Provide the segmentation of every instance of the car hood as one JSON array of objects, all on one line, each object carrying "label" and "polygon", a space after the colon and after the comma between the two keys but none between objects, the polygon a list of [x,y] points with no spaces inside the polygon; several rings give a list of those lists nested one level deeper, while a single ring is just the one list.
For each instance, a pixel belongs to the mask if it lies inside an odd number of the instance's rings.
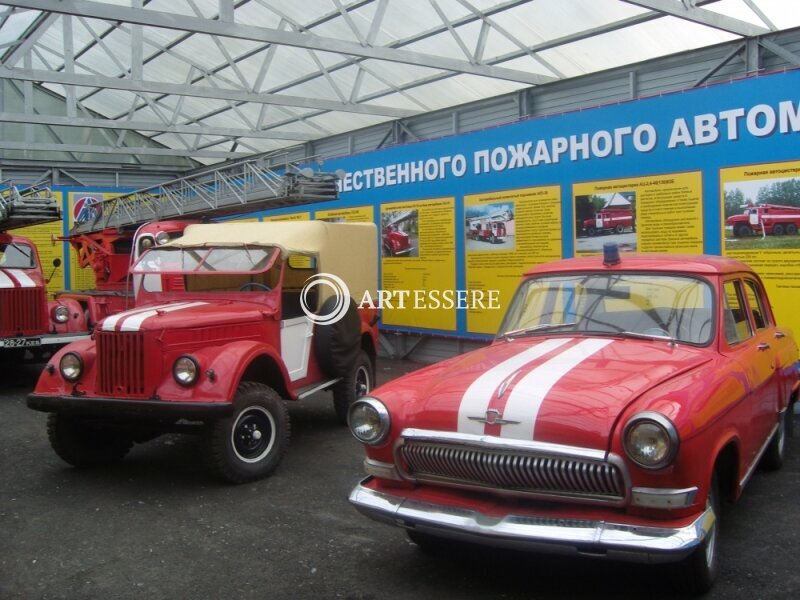
[{"label": "car hood", "polygon": [[256,323],[274,312],[264,305],[244,302],[226,301],[205,301],[200,300],[188,302],[173,302],[168,304],[144,306],[116,314],[106,318],[99,323],[97,329],[101,331],[121,331],[126,332],[184,328],[234,324],[243,322]]},{"label": "car hood", "polygon": [[[676,345],[664,341],[617,338],[560,338],[529,339],[500,342],[449,361],[442,366],[410,376],[408,386],[397,388],[386,386],[390,403],[395,395],[405,414],[402,427],[448,431],[554,443],[605,450],[615,422],[628,405],[643,393],[665,381],[711,360],[708,349]],[[403,398],[412,397],[411,388],[416,401],[404,402]]]}]

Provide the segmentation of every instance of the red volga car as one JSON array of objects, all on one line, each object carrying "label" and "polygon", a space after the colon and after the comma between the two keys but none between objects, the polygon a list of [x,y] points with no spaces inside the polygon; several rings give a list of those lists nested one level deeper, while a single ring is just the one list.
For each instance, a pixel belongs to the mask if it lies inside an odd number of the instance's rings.
[{"label": "red volga car", "polygon": [[572,259],[539,266],[526,273],[494,342],[488,347],[430,366],[384,385],[355,403],[349,413],[351,431],[365,445],[367,478],[352,491],[350,501],[366,516],[405,528],[413,541],[423,546],[447,538],[507,547],[645,562],[680,562],[693,591],[709,589],[717,571],[719,502],[738,497],[757,465],[778,469],[783,461],[787,422],[798,393],[798,348],[790,332],[777,325],[759,277],[742,262],[718,257],[625,254],[621,262],[616,247],[608,247],[608,257]]},{"label": "red volga car", "polygon": [[406,233],[398,230],[396,226],[389,225],[384,228],[382,239],[382,248],[383,256],[391,257],[396,256],[404,256],[410,254],[413,249],[411,245],[409,235]]}]

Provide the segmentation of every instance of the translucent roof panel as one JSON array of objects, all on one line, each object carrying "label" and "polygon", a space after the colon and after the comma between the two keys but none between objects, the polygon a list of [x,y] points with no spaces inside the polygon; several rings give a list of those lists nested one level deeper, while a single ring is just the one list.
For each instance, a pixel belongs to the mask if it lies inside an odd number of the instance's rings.
[{"label": "translucent roof panel", "polygon": [[[63,98],[58,125],[114,129],[92,138],[95,144],[138,144],[143,154],[163,155],[165,149],[189,161],[208,163],[285,147],[353,130],[684,51],[800,26],[798,3],[781,0],[431,0],[412,3],[398,0],[91,0],[58,4],[59,13],[36,10],[38,3],[15,0],[14,7],[0,6],[0,50],[6,78],[15,83],[5,91],[20,96],[23,82],[30,82],[53,98]],[[39,113],[59,117],[59,109],[51,102],[38,113],[27,103],[20,109],[35,124]],[[69,115],[82,117],[78,124]]]}]

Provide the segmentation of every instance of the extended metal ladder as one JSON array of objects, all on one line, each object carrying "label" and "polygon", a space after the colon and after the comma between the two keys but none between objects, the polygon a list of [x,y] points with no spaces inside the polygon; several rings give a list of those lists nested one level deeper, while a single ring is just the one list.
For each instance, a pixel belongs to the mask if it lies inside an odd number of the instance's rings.
[{"label": "extended metal ladder", "polygon": [[61,219],[61,210],[49,186],[39,184],[23,188],[19,188],[9,180],[0,182],[0,231],[57,221]]},{"label": "extended metal ladder", "polygon": [[247,213],[267,209],[333,200],[338,197],[337,174],[315,172],[310,169],[299,170],[289,163],[277,170],[253,160],[240,162],[221,168],[209,170],[123,195],[97,204],[84,211],[84,219],[73,226],[69,235],[75,235],[99,231],[109,227],[122,228],[156,220],[183,218],[216,217]]}]

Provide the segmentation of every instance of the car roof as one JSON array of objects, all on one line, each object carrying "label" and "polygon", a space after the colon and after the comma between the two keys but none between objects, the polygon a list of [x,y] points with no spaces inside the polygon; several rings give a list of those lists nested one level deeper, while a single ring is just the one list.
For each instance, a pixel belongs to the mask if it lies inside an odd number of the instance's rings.
[{"label": "car roof", "polygon": [[640,253],[620,252],[620,261],[617,265],[606,266],[603,262],[603,255],[566,259],[535,266],[525,272],[525,276],[538,275],[542,274],[592,270],[599,271],[650,271],[676,273],[685,273],[701,275],[718,275],[742,272],[754,273],[752,269],[744,263],[738,260],[719,256],[658,253]]}]

